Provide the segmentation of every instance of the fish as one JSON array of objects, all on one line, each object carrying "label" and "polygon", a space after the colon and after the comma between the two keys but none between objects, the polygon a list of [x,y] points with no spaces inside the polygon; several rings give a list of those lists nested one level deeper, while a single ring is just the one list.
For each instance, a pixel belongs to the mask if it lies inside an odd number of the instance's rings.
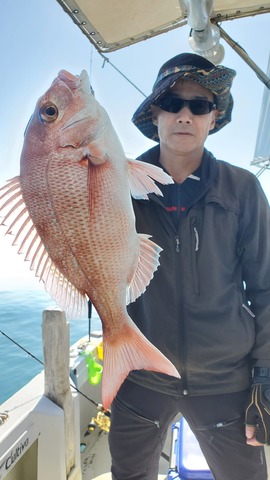
[{"label": "fish", "polygon": [[39,99],[26,128],[20,161],[20,174],[7,182],[0,190],[0,214],[4,217],[1,224],[14,237],[13,244],[19,246],[18,251],[30,264],[30,268],[44,285],[46,290],[67,315],[76,318],[85,315],[89,298],[102,321],[104,356],[102,383],[102,401],[104,408],[108,409],[121,385],[131,370],[143,369],[160,372],[179,378],[179,374],[175,367],[142,333],[127,313],[127,305],[135,300],[145,291],[160,263],[161,248],[151,240],[150,235],[137,233],[131,197],[147,199],[149,193],[163,195],[155,181],[164,184],[173,183],[172,178],[159,168],[127,157],[107,112],[96,99],[85,70],[79,75],[74,75],[65,70],[61,70],[48,89]]}]

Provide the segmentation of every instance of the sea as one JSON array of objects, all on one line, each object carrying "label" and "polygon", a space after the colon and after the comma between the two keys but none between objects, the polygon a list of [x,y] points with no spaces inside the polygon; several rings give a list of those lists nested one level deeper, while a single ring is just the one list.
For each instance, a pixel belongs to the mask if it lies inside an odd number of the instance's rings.
[{"label": "sea", "polygon": [[[8,398],[21,388],[43,369],[43,365],[38,360],[43,361],[42,332],[42,314],[45,309],[55,305],[50,296],[44,290],[19,290],[4,290],[0,291],[0,405]],[[77,340],[89,334],[89,322],[91,330],[101,330],[101,323],[94,309],[90,323],[88,318],[77,320],[68,320],[70,328],[70,345],[74,344]]]}]

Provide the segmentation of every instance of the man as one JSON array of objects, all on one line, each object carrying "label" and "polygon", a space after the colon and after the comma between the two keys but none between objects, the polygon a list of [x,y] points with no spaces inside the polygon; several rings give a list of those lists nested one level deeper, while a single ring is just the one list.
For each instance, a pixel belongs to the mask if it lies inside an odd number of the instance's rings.
[{"label": "man", "polygon": [[220,65],[216,66],[197,55],[185,53],[168,60],[161,68],[151,94],[134,113],[133,121],[143,134],[160,143],[141,156],[140,160],[160,166],[173,177],[175,184],[160,187],[164,196],[160,198],[153,194],[149,200],[134,200],[137,232],[151,235],[154,241],[162,247],[160,266],[145,293],[129,306],[129,314],[149,340],[159,348],[174,364],[181,374],[181,379],[143,370],[132,372],[122,386],[112,406],[112,425],[109,439],[112,458],[112,475],[114,480],[153,480],[157,478],[159,461],[169,424],[179,411],[183,414],[197,438],[215,479],[220,480],[265,480],[267,476],[263,444],[269,442],[270,384],[270,219],[268,203],[257,179],[249,172],[216,159],[203,147],[207,136],[218,131],[230,121],[233,102],[230,90],[235,71]]}]

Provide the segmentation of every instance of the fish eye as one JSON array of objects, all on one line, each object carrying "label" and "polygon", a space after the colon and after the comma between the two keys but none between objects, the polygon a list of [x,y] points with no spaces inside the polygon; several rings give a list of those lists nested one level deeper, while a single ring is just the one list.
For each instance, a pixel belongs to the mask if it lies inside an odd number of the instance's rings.
[{"label": "fish eye", "polygon": [[58,116],[58,111],[57,106],[52,103],[50,103],[45,105],[40,109],[39,113],[39,117],[42,123],[48,123],[52,122],[56,120]]}]

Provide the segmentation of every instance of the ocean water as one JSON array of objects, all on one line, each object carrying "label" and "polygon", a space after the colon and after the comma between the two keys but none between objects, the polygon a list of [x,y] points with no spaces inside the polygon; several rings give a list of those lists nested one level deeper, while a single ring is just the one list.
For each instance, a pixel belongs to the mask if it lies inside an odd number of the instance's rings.
[{"label": "ocean water", "polygon": [[[43,361],[42,340],[42,312],[49,306],[55,305],[50,296],[44,290],[11,290],[3,291],[0,291],[0,404],[22,387],[31,379],[43,369],[42,365],[5,336],[6,335],[16,342],[40,360]],[[80,338],[88,334],[88,318],[80,320],[70,320],[70,341],[71,345]],[[91,330],[101,330],[101,324],[95,311],[93,311],[91,326]]]}]

